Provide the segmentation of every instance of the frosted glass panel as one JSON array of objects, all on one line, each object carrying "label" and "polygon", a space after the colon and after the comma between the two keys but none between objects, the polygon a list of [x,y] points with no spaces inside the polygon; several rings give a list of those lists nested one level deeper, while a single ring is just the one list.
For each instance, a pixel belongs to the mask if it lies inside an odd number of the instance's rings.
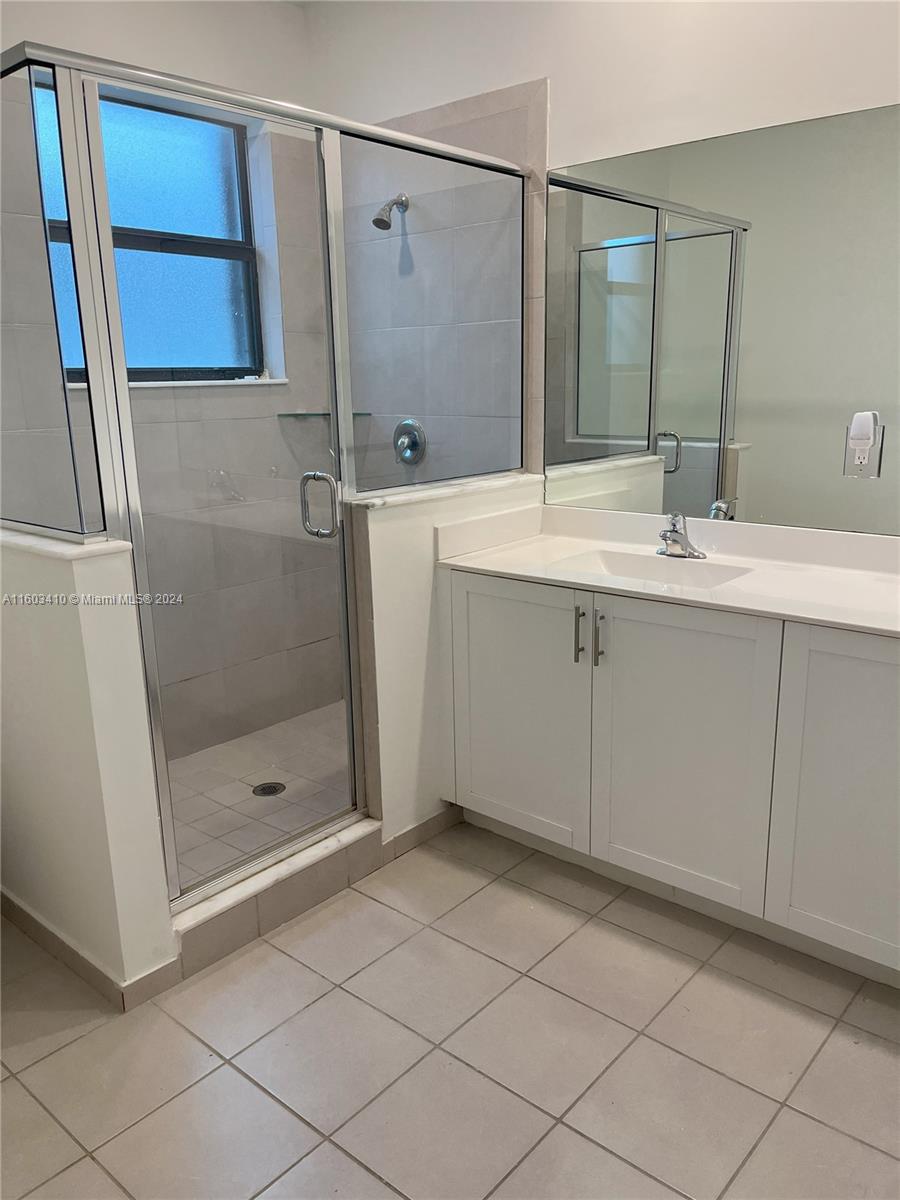
[{"label": "frosted glass panel", "polygon": [[84,369],[84,354],[76,293],[71,246],[68,242],[51,242],[49,246],[53,288],[56,309],[58,336],[66,369]]},{"label": "frosted glass panel", "polygon": [[66,220],[68,215],[63,177],[55,91],[49,86],[39,84],[33,88],[34,119],[37,137],[42,193],[46,218],[50,220]]},{"label": "frosted glass panel", "polygon": [[251,364],[249,321],[245,303],[247,266],[243,262],[187,255],[116,249],[116,263],[127,363],[129,369],[202,367],[207,368],[244,363]]},{"label": "frosted glass panel", "polygon": [[240,214],[235,134],[233,127],[106,99],[100,105],[111,219],[112,225],[238,240],[242,237]]},{"label": "frosted glass panel", "polygon": [[69,237],[52,71],[37,68],[9,74],[0,84],[2,207],[0,238],[3,247],[0,304],[3,428],[0,437],[0,513],[8,520],[65,532],[98,532],[104,526],[89,393],[82,384],[73,391],[66,388],[62,361],[83,370],[85,361],[70,243],[49,239]]}]

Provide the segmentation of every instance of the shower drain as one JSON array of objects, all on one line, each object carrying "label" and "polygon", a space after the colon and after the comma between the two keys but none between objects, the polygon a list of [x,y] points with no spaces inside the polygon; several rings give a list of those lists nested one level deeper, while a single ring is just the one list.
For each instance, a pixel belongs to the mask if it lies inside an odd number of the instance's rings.
[{"label": "shower drain", "polygon": [[285,784],[280,782],[264,782],[253,787],[252,791],[253,795],[260,796],[271,796],[279,794],[285,790]]}]

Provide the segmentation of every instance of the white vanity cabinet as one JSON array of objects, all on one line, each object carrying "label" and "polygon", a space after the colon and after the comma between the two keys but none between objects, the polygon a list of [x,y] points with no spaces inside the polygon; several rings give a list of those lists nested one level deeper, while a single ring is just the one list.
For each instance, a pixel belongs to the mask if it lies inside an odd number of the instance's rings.
[{"label": "white vanity cabinet", "polygon": [[765,915],[768,920],[886,965],[900,966],[898,896],[900,877],[900,814],[898,736],[900,729],[900,641],[894,638],[787,622],[785,633]]},{"label": "white vanity cabinet", "polygon": [[567,588],[454,571],[452,575],[452,619],[457,803],[561,845],[590,852],[591,662],[590,655],[591,595]]},{"label": "white vanity cabinet", "polygon": [[591,855],[760,917],[763,913],[782,630],[779,620],[676,604],[594,594],[604,650],[593,673],[593,702]]},{"label": "white vanity cabinet", "polygon": [[779,621],[659,602],[629,599],[454,570],[452,578],[456,793],[458,804],[547,839],[762,916],[782,625]]}]

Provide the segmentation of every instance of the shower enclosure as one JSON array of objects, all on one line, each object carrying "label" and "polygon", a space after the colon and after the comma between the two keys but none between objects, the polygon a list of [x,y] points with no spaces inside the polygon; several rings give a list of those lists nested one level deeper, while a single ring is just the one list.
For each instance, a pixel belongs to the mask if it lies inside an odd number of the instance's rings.
[{"label": "shower enclosure", "polygon": [[343,503],[360,491],[521,467],[522,172],[510,163],[153,73],[28,44],[3,55],[4,406],[2,512],[7,525],[81,538],[125,538],[132,542],[169,893],[201,895],[347,823],[365,811],[365,777],[355,747],[360,721]]},{"label": "shower enclosure", "polygon": [[[549,467],[661,455],[665,462],[652,499],[650,489],[628,501],[703,517],[728,486],[727,446],[733,431],[743,252],[748,222],[558,175],[551,175],[548,199],[548,342],[546,460]],[[612,492],[591,497],[601,505],[617,503]]]}]

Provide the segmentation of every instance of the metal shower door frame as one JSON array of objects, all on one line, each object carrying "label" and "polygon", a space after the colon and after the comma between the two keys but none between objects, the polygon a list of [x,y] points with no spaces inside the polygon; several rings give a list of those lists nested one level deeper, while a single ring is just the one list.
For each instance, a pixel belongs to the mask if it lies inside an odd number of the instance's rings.
[{"label": "metal shower door frame", "polygon": [[[547,181],[548,193],[551,186],[656,210],[652,312],[650,381],[648,411],[648,450],[607,456],[604,461],[635,458],[658,454],[658,408],[668,213],[718,226],[730,232],[729,274],[727,287],[719,441],[717,461],[717,495],[721,495],[725,472],[725,448],[734,428],[744,261],[746,249],[746,235],[752,225],[749,221],[598,183],[550,171]],[[598,248],[595,242],[578,248],[579,252]],[[576,317],[576,381],[579,322]],[[578,435],[573,440],[590,441],[585,435]],[[576,385],[575,408],[578,402]]]},{"label": "metal shower door frame", "polygon": [[[104,74],[70,71],[73,90],[82,89],[84,138],[88,153],[82,175],[83,194],[92,196],[98,253],[103,286],[113,384],[111,417],[118,429],[118,454],[113,455],[113,469],[127,502],[127,536],[132,542],[137,593],[152,593],[131,410],[131,386],[127,373],[122,321],[116,279],[115,255],[105,174],[99,104],[102,87],[122,87],[122,80]],[[348,771],[353,812],[329,829],[355,820],[366,813],[362,755],[357,753],[358,678],[352,663],[353,650],[349,617],[350,598],[346,539],[343,535],[342,470],[347,455],[342,447],[340,415],[335,405],[336,386],[332,337],[328,336],[332,363],[329,379],[330,440],[338,467],[336,516],[340,549],[338,560],[340,588],[340,638],[344,689],[348,712]],[[170,901],[178,909],[183,890],[179,877],[170,779],[162,717],[162,693],[153,627],[152,605],[139,605],[138,610],[144,661],[149,717],[160,814],[160,822]],[[322,836],[317,828],[311,835],[287,840],[266,855],[254,856],[189,892],[191,904],[296,852],[299,847]],[[304,129],[316,138],[320,164],[318,170],[320,213],[325,241],[326,186],[321,158],[323,130],[283,116],[263,118],[270,124]],[[191,103],[226,110],[251,119],[264,119],[254,110],[190,96]],[[133,90],[160,99],[184,99],[169,89],[140,82]],[[333,279],[329,247],[323,245],[323,294],[328,305]],[[301,529],[299,503],[296,522]]]},{"label": "metal shower door frame", "polygon": [[[343,520],[346,498],[355,495],[355,463],[349,361],[349,337],[341,175],[341,135],[345,133],[381,144],[435,156],[525,180],[529,169],[495,156],[464,150],[422,137],[349,120],[282,102],[42,44],[24,41],[2,52],[0,63],[2,75],[33,65],[52,69],[56,77],[64,176],[69,202],[73,256],[85,347],[85,363],[96,434],[107,538],[131,540],[137,593],[149,591],[143,517],[138,489],[128,381],[119,306],[99,118],[99,87],[140,90],[188,105],[207,105],[228,113],[315,133],[319,147],[319,196],[325,270],[325,298],[331,313],[325,327],[331,365],[330,382],[331,441],[339,465],[338,506],[342,551],[339,556],[342,598],[341,613],[345,688],[350,720],[351,783],[357,810],[327,827],[330,833],[366,814],[358,649],[354,619],[356,599],[350,562],[349,524]],[[323,836],[320,830],[277,849],[180,897],[168,769],[162,733],[161,694],[150,611],[139,604],[139,629],[143,647],[148,711],[159,800],[161,832],[172,907],[178,909],[258,871]]]}]

